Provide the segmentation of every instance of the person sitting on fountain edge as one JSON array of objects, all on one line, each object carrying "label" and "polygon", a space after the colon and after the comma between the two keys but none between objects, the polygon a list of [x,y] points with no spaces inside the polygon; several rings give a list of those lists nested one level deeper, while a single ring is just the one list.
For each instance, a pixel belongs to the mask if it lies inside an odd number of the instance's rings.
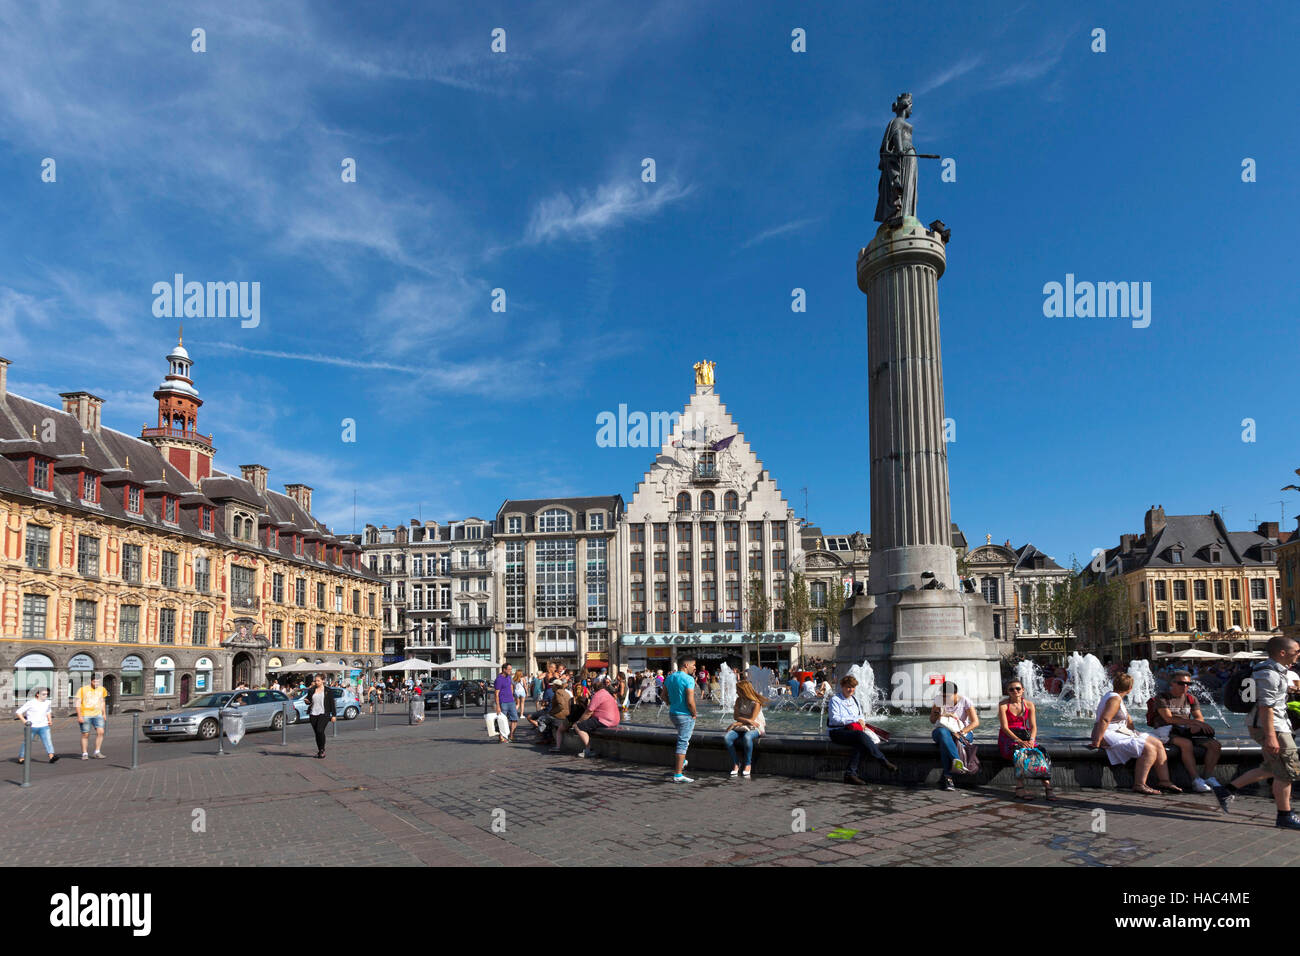
[{"label": "person sitting on fountain edge", "polygon": [[[999,704],[999,752],[1004,759],[1014,762],[1015,751],[1023,747],[1037,748],[1046,755],[1046,750],[1037,743],[1036,707],[1025,695],[1024,683],[1018,678],[1012,678],[1006,686],[1007,696]],[[1027,791],[1023,777],[1015,777],[1015,796],[1022,801],[1032,800]],[[1045,800],[1056,801],[1050,778],[1043,778]]]},{"label": "person sitting on fountain edge", "polygon": [[938,744],[941,762],[940,790],[956,790],[952,777],[953,772],[966,773],[965,763],[959,758],[958,741],[968,744],[973,743],[973,732],[980,724],[979,717],[971,700],[959,694],[956,682],[947,681],[941,685],[940,693],[931,709],[930,722],[935,725],[931,738]]},{"label": "person sitting on fountain edge", "polygon": [[895,773],[899,770],[880,750],[877,737],[867,729],[862,709],[855,696],[858,680],[850,674],[841,680],[839,692],[829,697],[827,715],[828,734],[832,742],[854,748],[844,778],[844,782],[861,786],[866,783],[858,774],[861,760],[864,755],[877,760],[887,770]]},{"label": "person sitting on fountain edge", "polygon": [[[1204,720],[1199,701],[1190,693],[1191,675],[1187,670],[1176,670],[1170,675],[1169,690],[1154,696],[1148,702],[1147,724],[1155,730],[1155,736],[1178,753],[1189,775],[1193,780],[1193,790],[1206,794],[1221,785],[1214,775],[1222,747],[1214,737],[1214,729]],[[1205,747],[1205,772],[1203,776],[1198,773],[1194,749],[1196,742]]]}]

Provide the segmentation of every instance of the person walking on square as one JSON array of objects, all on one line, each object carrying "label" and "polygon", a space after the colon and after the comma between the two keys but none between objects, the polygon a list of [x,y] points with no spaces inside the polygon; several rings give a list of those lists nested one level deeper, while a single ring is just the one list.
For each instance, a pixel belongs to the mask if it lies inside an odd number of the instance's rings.
[{"label": "person walking on square", "polygon": [[500,672],[494,683],[494,696],[495,714],[504,715],[508,723],[508,735],[498,734],[500,741],[508,743],[512,740],[519,718],[515,703],[514,686],[511,672],[513,667],[508,663],[501,665]]},{"label": "person walking on square", "polygon": [[[15,718],[31,726],[33,739],[38,739],[44,744],[49,762],[53,763],[59,759],[54,750],[51,735],[51,717],[52,703],[49,698],[48,688],[37,687],[33,696],[17,709]],[[19,764],[25,763],[26,756],[24,734],[24,742],[20,747]]]},{"label": "person walking on square", "polygon": [[1255,691],[1255,704],[1248,725],[1250,735],[1262,748],[1262,765],[1237,777],[1224,786],[1213,788],[1223,813],[1227,813],[1240,788],[1270,778],[1277,812],[1275,826],[1283,829],[1300,830],[1300,820],[1293,811],[1291,801],[1294,782],[1300,778],[1300,757],[1288,717],[1287,698],[1290,685],[1289,672],[1300,658],[1300,644],[1286,636],[1277,635],[1269,639],[1265,649],[1269,658],[1255,665],[1251,673]]},{"label": "person walking on square", "polygon": [[668,699],[670,719],[677,731],[674,783],[692,783],[694,779],[685,776],[683,771],[687,763],[686,756],[697,717],[695,679],[695,661],[693,657],[685,656],[679,660],[679,669],[668,675],[664,682],[664,691]]},{"label": "person walking on square", "polygon": [[99,675],[92,675],[88,684],[79,689],[76,698],[76,709],[81,731],[82,761],[90,758],[87,752],[90,729],[94,729],[96,734],[95,747],[93,756],[98,759],[104,759],[101,751],[105,730],[105,702],[107,690],[99,686]]},{"label": "person walking on square", "polygon": [[566,687],[564,680],[557,677],[551,681],[551,687],[553,691],[548,724],[553,730],[555,744],[550,748],[550,752],[558,752],[562,750],[563,735],[567,727],[571,713],[573,697]]},{"label": "person walking on square", "polygon": [[312,688],[307,693],[309,720],[314,732],[318,750],[315,756],[322,759],[325,755],[326,726],[336,721],[336,708],[334,696],[330,692],[323,675],[316,674]]}]

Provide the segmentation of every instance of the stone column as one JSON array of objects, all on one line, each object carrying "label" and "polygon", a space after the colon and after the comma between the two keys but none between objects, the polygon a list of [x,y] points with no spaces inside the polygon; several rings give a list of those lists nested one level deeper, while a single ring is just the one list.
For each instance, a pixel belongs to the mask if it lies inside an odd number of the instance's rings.
[{"label": "stone column", "polygon": [[869,584],[872,595],[922,586],[921,572],[931,571],[946,588],[957,587],[956,559],[952,549],[947,459],[943,433],[944,403],[936,284],[945,267],[944,242],[911,218],[895,231],[882,229],[858,258],[858,286],[868,297],[868,342],[870,422],[870,525],[872,537]]}]

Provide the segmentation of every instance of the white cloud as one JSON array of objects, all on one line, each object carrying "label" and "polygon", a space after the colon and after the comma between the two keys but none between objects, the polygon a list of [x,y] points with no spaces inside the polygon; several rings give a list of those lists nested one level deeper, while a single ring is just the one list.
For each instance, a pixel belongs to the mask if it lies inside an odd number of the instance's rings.
[{"label": "white cloud", "polygon": [[743,243],[740,248],[747,248],[772,238],[802,229],[820,220],[818,217],[793,220],[760,232]]},{"label": "white cloud", "polygon": [[630,221],[650,218],[669,204],[689,195],[691,188],[679,186],[675,181],[659,183],[643,183],[636,179],[606,182],[593,191],[580,191],[574,196],[561,192],[542,200],[533,210],[526,230],[525,242],[536,243],[567,238],[591,239],[602,232]]}]

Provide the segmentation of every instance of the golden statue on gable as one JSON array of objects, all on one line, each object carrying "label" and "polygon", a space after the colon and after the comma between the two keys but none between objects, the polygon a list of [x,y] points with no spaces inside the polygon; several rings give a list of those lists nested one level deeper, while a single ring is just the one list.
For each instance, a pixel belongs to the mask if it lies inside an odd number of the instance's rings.
[{"label": "golden statue on gable", "polygon": [[696,385],[706,385],[710,386],[714,385],[714,371],[716,362],[706,360],[695,363],[694,368]]}]

